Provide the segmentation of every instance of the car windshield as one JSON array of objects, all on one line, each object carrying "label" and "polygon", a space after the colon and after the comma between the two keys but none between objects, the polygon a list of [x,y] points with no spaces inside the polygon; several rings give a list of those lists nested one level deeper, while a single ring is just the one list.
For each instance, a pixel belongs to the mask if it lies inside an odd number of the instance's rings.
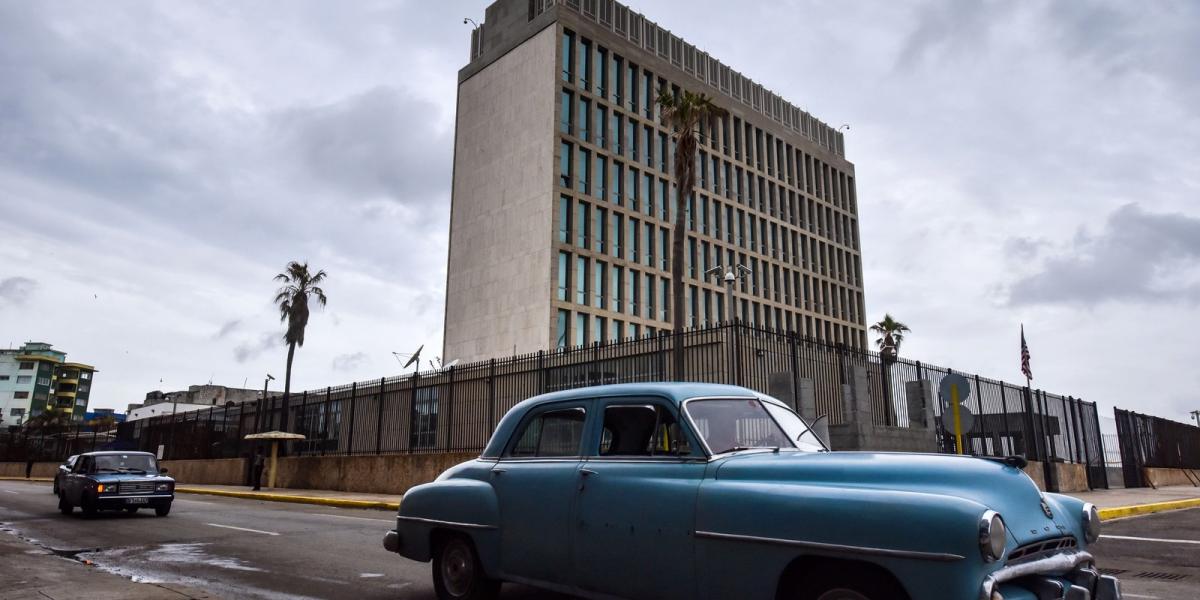
[{"label": "car windshield", "polygon": [[158,471],[154,456],[143,454],[114,454],[110,455],[95,455],[95,472],[130,472],[153,473]]},{"label": "car windshield", "polygon": [[808,427],[801,418],[791,411],[768,402],[744,398],[740,399],[712,399],[694,400],[687,402],[685,410],[713,454],[756,448],[797,449],[807,451],[820,451],[825,449],[812,435],[806,435]]}]

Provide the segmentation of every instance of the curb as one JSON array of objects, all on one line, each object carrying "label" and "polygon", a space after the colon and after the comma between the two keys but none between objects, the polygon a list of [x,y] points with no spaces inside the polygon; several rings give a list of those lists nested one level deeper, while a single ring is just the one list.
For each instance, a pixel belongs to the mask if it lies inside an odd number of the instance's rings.
[{"label": "curb", "polygon": [[41,482],[54,482],[53,478],[42,478],[36,477],[32,478],[16,477],[0,476],[0,481],[18,481]]},{"label": "curb", "polygon": [[293,495],[245,491],[247,492],[197,488],[192,488],[185,486],[176,486],[175,491],[179,493],[210,495],[262,501],[283,502],[349,508],[389,510],[398,510],[399,502],[360,500]]},{"label": "curb", "polygon": [[1135,505],[1122,507],[1104,508],[1098,510],[1102,521],[1155,513],[1166,511],[1200,507],[1200,498]]}]

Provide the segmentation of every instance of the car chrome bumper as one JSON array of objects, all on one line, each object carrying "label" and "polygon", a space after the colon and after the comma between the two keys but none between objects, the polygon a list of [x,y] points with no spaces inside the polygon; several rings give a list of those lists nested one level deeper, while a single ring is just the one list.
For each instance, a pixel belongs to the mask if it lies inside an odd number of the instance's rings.
[{"label": "car chrome bumper", "polygon": [[398,553],[400,550],[400,536],[396,530],[391,530],[386,533],[382,543],[386,551]]},{"label": "car chrome bumper", "polygon": [[[1094,559],[1088,552],[1075,551],[1054,555],[1033,561],[1003,567],[985,578],[979,595],[980,600],[994,600],[993,593],[998,591],[1000,584],[1009,582],[1029,588],[1040,600],[1122,600],[1119,582],[1115,577],[1099,575],[1092,567]],[[1060,576],[1066,579],[1065,583],[1050,576]]]}]

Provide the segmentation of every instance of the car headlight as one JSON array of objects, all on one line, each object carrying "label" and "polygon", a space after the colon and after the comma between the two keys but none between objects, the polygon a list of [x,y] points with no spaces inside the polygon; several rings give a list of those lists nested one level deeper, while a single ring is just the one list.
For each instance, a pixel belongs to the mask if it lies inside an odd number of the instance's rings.
[{"label": "car headlight", "polygon": [[167,492],[171,491],[171,483],[157,483],[156,490],[160,492]]},{"label": "car headlight", "polygon": [[1095,542],[1099,539],[1101,530],[1100,516],[1097,508],[1090,503],[1085,503],[1083,507],[1083,513],[1082,517],[1083,529],[1086,542],[1090,544]]},{"label": "car headlight", "polygon": [[1006,528],[1000,515],[994,511],[988,510],[981,517],[979,525],[979,543],[982,556],[986,562],[993,562],[999,560],[1003,555],[1005,549],[1007,538]]}]

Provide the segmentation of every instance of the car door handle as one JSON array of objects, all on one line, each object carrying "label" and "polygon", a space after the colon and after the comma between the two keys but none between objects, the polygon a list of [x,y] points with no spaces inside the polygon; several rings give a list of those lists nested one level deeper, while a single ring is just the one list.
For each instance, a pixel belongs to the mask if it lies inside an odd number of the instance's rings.
[{"label": "car door handle", "polygon": [[585,468],[583,468],[579,471],[582,476],[586,477],[591,476],[599,474],[592,470]]},{"label": "car door handle", "polygon": [[490,471],[495,475],[499,475],[502,474],[506,472],[506,469],[499,468],[495,468]]}]

